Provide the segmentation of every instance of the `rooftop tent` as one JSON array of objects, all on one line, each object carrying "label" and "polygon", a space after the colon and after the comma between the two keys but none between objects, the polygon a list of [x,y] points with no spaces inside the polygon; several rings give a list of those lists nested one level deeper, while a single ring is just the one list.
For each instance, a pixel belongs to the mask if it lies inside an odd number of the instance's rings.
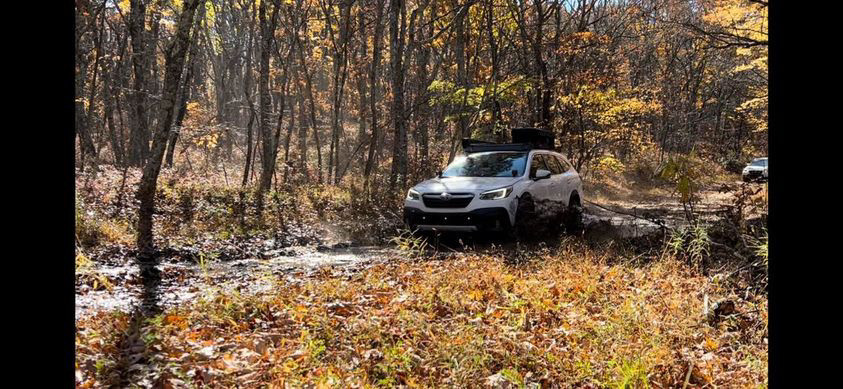
[{"label": "rooftop tent", "polygon": [[512,128],[512,134],[513,143],[501,144],[477,140],[466,138],[462,139],[462,148],[467,153],[490,151],[528,151],[532,149],[546,149],[550,150],[554,149],[555,135],[550,131],[534,128]]},{"label": "rooftop tent", "polygon": [[554,149],[555,145],[555,135],[550,131],[537,128],[513,128],[511,131],[513,143],[520,143],[529,144],[538,149]]}]

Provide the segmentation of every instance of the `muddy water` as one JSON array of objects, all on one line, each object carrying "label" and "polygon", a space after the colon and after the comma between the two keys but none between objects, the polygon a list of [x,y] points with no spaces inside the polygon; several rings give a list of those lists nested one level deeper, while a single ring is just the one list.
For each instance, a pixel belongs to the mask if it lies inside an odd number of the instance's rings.
[{"label": "muddy water", "polygon": [[[664,227],[673,228],[681,228],[689,224],[685,218],[683,210],[679,207],[662,204],[636,204],[634,208],[614,206],[610,208],[600,207],[593,205],[586,205],[583,217],[583,222],[585,229],[585,238],[591,241],[602,241],[614,239],[628,239],[659,235],[665,231]],[[720,207],[700,207],[698,215],[702,220],[715,220]]]},{"label": "muddy water", "polygon": [[237,291],[250,294],[263,294],[277,290],[278,281],[298,282],[306,279],[320,268],[331,267],[340,271],[351,272],[378,262],[387,260],[397,254],[395,250],[383,247],[371,247],[321,248],[311,247],[287,247],[279,255],[266,259],[253,258],[229,261],[210,261],[203,263],[161,261],[157,266],[159,277],[153,285],[144,285],[145,278],[141,274],[141,266],[131,261],[124,264],[97,264],[95,271],[110,280],[112,285],[110,289],[93,290],[89,284],[77,285],[76,298],[76,318],[81,318],[99,311],[117,311],[130,312],[137,308],[148,310],[152,304],[165,309],[195,300],[204,294],[220,290]]},{"label": "muddy water", "polygon": [[[204,294],[222,290],[253,294],[271,293],[278,288],[278,281],[301,282],[321,268],[331,267],[340,272],[354,272],[372,264],[402,257],[401,253],[392,248],[375,246],[359,247],[343,247],[336,245],[331,247],[323,246],[310,246],[290,247],[273,251],[268,259],[249,258],[226,261],[208,261],[204,263],[164,260],[158,262],[155,282],[149,283],[150,277],[141,275],[141,265],[132,261],[121,263],[97,263],[94,271],[111,281],[112,287],[108,289],[93,290],[90,283],[78,284],[76,294],[76,315],[77,319],[99,311],[117,311],[130,312],[137,308],[147,311],[152,306],[165,309],[198,299]],[[659,223],[587,205],[583,218],[585,240],[594,242],[645,237],[659,234],[664,231]],[[479,239],[479,244],[461,245],[450,245],[457,251],[480,250],[492,243],[481,237],[474,237]],[[660,223],[673,227],[683,223],[677,218],[664,215]],[[502,247],[517,250],[514,242],[504,243]]]},{"label": "muddy water", "polygon": [[619,216],[599,216],[586,213],[583,217],[583,223],[585,227],[585,238],[589,240],[596,241],[615,239],[622,239],[637,238],[661,233],[662,226],[654,222],[631,217]]}]

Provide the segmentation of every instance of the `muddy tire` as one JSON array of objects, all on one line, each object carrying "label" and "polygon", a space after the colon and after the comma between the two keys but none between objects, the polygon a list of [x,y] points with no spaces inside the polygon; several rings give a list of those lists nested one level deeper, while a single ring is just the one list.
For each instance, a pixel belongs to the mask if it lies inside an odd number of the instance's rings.
[{"label": "muddy tire", "polygon": [[579,197],[575,194],[569,201],[569,205],[565,211],[564,211],[562,224],[564,225],[566,233],[571,234],[575,234],[581,232],[584,226],[582,217],[584,209],[581,204]]},{"label": "muddy tire", "polygon": [[510,230],[510,232],[514,238],[523,238],[531,235],[530,234],[531,222],[535,220],[536,216],[535,204],[530,194],[526,193],[519,198],[517,208],[514,225]]}]

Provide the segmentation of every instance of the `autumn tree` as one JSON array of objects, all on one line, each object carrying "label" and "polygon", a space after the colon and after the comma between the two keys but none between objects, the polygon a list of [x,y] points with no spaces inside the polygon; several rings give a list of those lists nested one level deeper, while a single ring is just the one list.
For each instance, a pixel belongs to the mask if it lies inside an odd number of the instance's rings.
[{"label": "autumn tree", "polygon": [[177,97],[177,93],[187,50],[190,44],[190,31],[196,9],[206,0],[185,0],[180,14],[177,21],[175,35],[166,50],[166,59],[165,74],[161,100],[158,112],[159,126],[153,139],[150,156],[143,168],[143,175],[136,196],[140,203],[138,211],[137,245],[140,252],[148,255],[154,250],[153,233],[153,215],[155,211],[155,193],[166,145],[172,125]]},{"label": "autumn tree", "polygon": [[[767,118],[767,1],[715,0],[552,1],[354,0],[209,0],[197,5],[176,86],[168,84],[168,66],[177,60],[168,49],[176,40],[183,2],[127,0],[116,2],[77,1],[75,125],[80,169],[105,163],[146,170],[154,156],[155,136],[167,127],[163,166],[177,174],[219,172],[239,183],[242,194],[255,193],[258,208],[275,181],[278,191],[311,184],[362,187],[369,194],[401,192],[407,182],[427,177],[458,154],[460,137],[506,142],[509,127],[540,126],[555,131],[563,149],[586,173],[606,161],[646,159],[655,169],[672,155],[693,150],[712,161],[733,167],[766,150]],[[171,87],[175,88],[172,117],[161,116]]]}]

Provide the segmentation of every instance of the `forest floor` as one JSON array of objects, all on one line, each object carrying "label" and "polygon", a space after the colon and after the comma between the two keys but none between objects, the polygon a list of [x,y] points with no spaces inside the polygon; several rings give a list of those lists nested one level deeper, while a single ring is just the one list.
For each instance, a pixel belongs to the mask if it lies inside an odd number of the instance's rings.
[{"label": "forest floor", "polygon": [[[135,262],[131,245],[131,195],[114,189],[132,187],[132,179],[113,171],[92,179],[80,178],[77,223],[84,225],[77,262],[77,387],[137,384],[141,386],[298,387],[307,383],[334,386],[435,386],[550,387],[642,387],[765,386],[767,362],[767,295],[758,280],[767,274],[756,266],[733,259],[748,257],[746,252],[730,255],[711,245],[706,260],[694,261],[665,244],[670,238],[658,223],[676,227],[684,212],[666,189],[624,187],[606,183],[587,190],[586,230],[581,236],[555,235],[528,242],[502,242],[463,235],[426,243],[400,234],[389,244],[387,230],[397,225],[360,216],[371,224],[382,224],[378,239],[355,238],[365,227],[339,223],[322,203],[351,203],[341,190],[300,193],[289,199],[297,212],[280,205],[274,230],[228,231],[235,193],[165,183],[161,192],[160,247],[166,247],[153,265]],[[711,217],[710,240],[727,243],[716,218],[735,205],[740,191],[764,186],[723,181],[702,191],[698,209]]]}]

